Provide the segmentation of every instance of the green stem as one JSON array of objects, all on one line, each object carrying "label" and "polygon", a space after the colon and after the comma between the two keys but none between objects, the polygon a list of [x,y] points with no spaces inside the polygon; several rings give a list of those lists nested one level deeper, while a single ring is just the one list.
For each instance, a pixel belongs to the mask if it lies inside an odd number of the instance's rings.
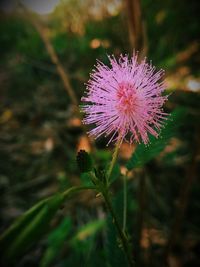
[{"label": "green stem", "polygon": [[118,153],[121,143],[121,142],[122,141],[120,137],[118,141],[116,144],[114,152],[112,158],[112,160],[109,167],[107,174],[107,180],[108,182],[111,175],[113,168],[116,162]]},{"label": "green stem", "polygon": [[123,248],[123,250],[126,256],[130,267],[133,267],[134,265],[133,259],[132,259],[130,247],[129,242],[125,234],[122,230],[120,226],[119,222],[116,216],[110,200],[109,193],[107,190],[106,192],[102,192],[107,208],[111,214],[112,218],[113,218],[113,222],[116,228],[122,244]]}]

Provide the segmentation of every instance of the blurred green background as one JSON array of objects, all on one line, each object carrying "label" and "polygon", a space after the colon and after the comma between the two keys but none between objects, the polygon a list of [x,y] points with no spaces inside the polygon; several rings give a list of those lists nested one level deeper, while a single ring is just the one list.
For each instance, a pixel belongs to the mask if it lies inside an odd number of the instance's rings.
[{"label": "blurred green background", "polygon": [[[88,140],[75,107],[80,101],[85,89],[85,85],[97,59],[108,62],[107,55],[114,54],[117,58],[121,53],[131,55],[134,50],[138,52],[142,59],[145,55],[158,68],[165,68],[167,88],[170,96],[165,108],[168,113],[178,108],[184,111],[181,118],[174,121],[178,128],[161,152],[153,159],[129,172],[128,195],[128,228],[137,254],[141,256],[139,266],[164,267],[162,259],[166,257],[169,267],[200,266],[200,201],[199,197],[200,187],[199,180],[200,140],[200,84],[199,21],[200,3],[196,0],[159,1],[141,0],[89,0],[25,1],[0,1],[0,43],[1,49],[0,72],[1,99],[0,110],[0,234],[16,219],[38,201],[70,186],[80,184],[80,174],[76,165],[76,155],[79,149],[84,149],[92,153],[100,167],[110,160],[112,146],[106,147],[107,139],[101,138],[91,145]],[[115,234],[110,220],[106,214],[102,199],[89,192],[84,192],[66,203],[57,213],[51,224],[50,232],[27,250],[24,256],[15,262],[15,266],[89,266],[125,266],[120,248],[115,243]],[[113,186],[116,207],[120,210],[122,202],[122,194],[120,172],[124,172],[126,163],[136,146],[124,143],[120,149],[119,162],[115,170],[118,177]]]}]

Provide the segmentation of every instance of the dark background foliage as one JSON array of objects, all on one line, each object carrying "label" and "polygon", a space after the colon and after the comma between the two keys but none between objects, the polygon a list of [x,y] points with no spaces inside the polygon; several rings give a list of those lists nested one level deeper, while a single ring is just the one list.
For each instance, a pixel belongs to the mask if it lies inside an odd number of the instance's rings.
[{"label": "dark background foliage", "polygon": [[[180,113],[174,117],[167,135],[160,141],[158,150],[150,149],[124,143],[120,149],[119,162],[114,171],[115,181],[112,188],[116,210],[120,216],[122,208],[122,180],[119,173],[124,171],[127,162],[135,148],[140,161],[132,157],[129,163],[130,168],[128,186],[128,226],[130,237],[133,242],[138,261],[138,266],[162,266],[166,260],[170,267],[188,266],[199,266],[200,240],[199,230],[200,220],[199,182],[200,124],[200,91],[199,66],[200,60],[198,30],[199,2],[194,0],[140,1],[123,0],[86,1],[71,0],[59,2],[47,15],[40,11],[47,1],[28,1],[29,7],[25,0],[23,5],[18,5],[13,1],[0,1],[0,42],[1,48],[0,77],[1,93],[0,116],[0,229],[1,233],[19,216],[38,201],[70,186],[88,182],[86,176],[80,174],[76,165],[76,155],[79,149],[84,149],[92,153],[97,165],[103,168],[111,157],[112,144],[106,148],[107,140],[102,138],[94,142],[96,149],[92,149],[79,118],[74,110],[73,99],[68,95],[71,87],[79,105],[85,89],[85,85],[97,59],[107,63],[107,54],[118,56],[122,53],[131,54],[133,50],[139,50],[142,56],[146,55],[157,67],[165,69],[168,92],[170,96],[165,108],[167,112],[172,112],[178,108]],[[106,214],[102,199],[89,192],[84,192],[67,202],[57,213],[51,224],[50,231],[27,250],[24,256],[17,260],[16,266],[125,266],[123,255],[117,243],[112,221]],[[58,71],[60,67],[64,72],[64,76]]]}]

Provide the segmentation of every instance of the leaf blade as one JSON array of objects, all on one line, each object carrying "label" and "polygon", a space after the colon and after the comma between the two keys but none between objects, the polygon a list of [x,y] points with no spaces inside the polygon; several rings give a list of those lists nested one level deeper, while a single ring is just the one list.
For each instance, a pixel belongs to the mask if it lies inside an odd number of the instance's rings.
[{"label": "leaf blade", "polygon": [[172,112],[171,117],[167,122],[165,126],[161,132],[161,136],[157,139],[156,137],[152,136],[150,136],[150,144],[146,147],[143,143],[138,145],[135,151],[132,155],[130,159],[127,163],[126,166],[129,171],[137,167],[141,167],[151,160],[161,152],[165,147],[168,143],[170,139],[176,132],[178,128],[182,122],[182,118],[185,113],[185,110],[179,108]]}]

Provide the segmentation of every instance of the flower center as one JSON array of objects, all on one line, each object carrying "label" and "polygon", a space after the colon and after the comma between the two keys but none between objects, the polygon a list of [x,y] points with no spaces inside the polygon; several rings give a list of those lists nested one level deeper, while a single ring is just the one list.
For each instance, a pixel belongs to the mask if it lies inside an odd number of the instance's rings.
[{"label": "flower center", "polygon": [[128,114],[132,113],[134,109],[134,105],[136,101],[136,91],[133,85],[132,85],[128,83],[124,83],[120,84],[117,92],[117,96],[118,104],[117,106],[120,112],[123,112],[124,114]]}]

